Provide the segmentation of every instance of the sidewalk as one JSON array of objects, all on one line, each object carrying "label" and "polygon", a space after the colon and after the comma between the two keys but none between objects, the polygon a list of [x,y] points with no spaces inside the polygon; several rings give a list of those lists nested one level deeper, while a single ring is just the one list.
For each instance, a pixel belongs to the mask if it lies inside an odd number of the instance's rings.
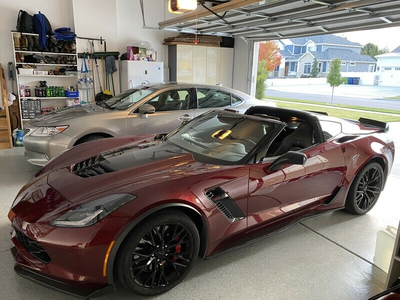
[{"label": "sidewalk", "polygon": [[[334,88],[334,96],[343,96],[363,98],[374,98],[372,99],[382,98],[382,99],[390,97],[400,97],[400,87],[371,86],[369,85],[351,85],[343,84]],[[328,83],[322,84],[283,86],[271,86],[266,89],[286,92],[307,93],[311,94],[315,94],[332,95],[332,89]]]}]

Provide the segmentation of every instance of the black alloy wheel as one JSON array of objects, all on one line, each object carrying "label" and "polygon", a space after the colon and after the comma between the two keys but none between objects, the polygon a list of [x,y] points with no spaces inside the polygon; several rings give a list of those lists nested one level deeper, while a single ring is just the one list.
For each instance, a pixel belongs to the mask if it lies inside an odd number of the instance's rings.
[{"label": "black alloy wheel", "polygon": [[357,174],[351,187],[346,201],[346,210],[352,213],[360,215],[364,214],[371,210],[376,203],[378,199],[383,188],[384,180],[384,173],[381,166],[377,163],[373,162],[368,164],[362,168],[358,174]]},{"label": "black alloy wheel", "polygon": [[164,293],[179,284],[190,271],[193,267],[199,251],[200,241],[198,232],[196,227],[192,220],[184,214],[179,212],[171,211],[157,214],[149,220],[143,223],[129,235],[127,240],[123,246],[117,262],[117,268],[118,276],[125,287],[138,294],[148,296]]}]

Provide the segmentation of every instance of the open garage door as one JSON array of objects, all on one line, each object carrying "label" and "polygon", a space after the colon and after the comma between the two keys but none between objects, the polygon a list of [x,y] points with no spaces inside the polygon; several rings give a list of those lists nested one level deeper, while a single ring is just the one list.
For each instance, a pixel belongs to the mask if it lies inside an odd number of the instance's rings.
[{"label": "open garage door", "polygon": [[[241,62],[241,72],[238,76],[247,76],[246,80],[240,79],[235,82],[246,81],[245,88],[238,88],[247,93],[251,93],[251,86],[254,81],[253,55],[255,42],[327,34],[400,26],[400,0],[263,0],[235,0],[229,1],[217,0],[209,1],[199,1],[201,7],[196,10],[159,23],[159,29],[181,32],[231,37],[245,41],[246,45],[234,52],[245,62]],[[248,65],[246,75],[242,72],[244,65]]]}]

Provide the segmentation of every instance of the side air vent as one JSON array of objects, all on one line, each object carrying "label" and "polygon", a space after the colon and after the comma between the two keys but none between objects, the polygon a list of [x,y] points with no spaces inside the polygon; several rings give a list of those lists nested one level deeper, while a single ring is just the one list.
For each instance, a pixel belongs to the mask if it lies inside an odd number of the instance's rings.
[{"label": "side air vent", "polygon": [[234,222],[242,219],[245,217],[242,211],[228,194],[221,188],[217,187],[218,188],[211,189],[205,192],[206,197],[213,202],[216,206],[225,216],[230,222]]},{"label": "side air vent", "polygon": [[112,172],[113,171],[107,168],[101,163],[106,160],[104,158],[101,154],[97,156],[93,157],[80,162],[74,165],[72,169],[72,172],[77,175],[84,178],[91,177],[108,173]]},{"label": "side air vent", "polygon": [[349,136],[345,136],[341,137],[338,139],[337,140],[338,143],[342,143],[352,140],[356,139],[359,136],[353,135]]}]

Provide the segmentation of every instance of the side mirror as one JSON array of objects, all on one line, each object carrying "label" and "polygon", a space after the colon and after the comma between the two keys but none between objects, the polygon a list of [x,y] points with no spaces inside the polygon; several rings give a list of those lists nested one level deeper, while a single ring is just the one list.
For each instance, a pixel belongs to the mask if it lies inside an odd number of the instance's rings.
[{"label": "side mirror", "polygon": [[139,113],[141,117],[147,118],[147,114],[151,114],[155,113],[155,107],[149,104],[145,104],[139,107]]},{"label": "side mirror", "polygon": [[302,165],[306,162],[307,158],[307,157],[304,153],[293,151],[289,151],[284,154],[280,156],[274,161],[271,164],[268,168],[272,171],[276,171],[277,170],[284,164],[295,164]]}]

